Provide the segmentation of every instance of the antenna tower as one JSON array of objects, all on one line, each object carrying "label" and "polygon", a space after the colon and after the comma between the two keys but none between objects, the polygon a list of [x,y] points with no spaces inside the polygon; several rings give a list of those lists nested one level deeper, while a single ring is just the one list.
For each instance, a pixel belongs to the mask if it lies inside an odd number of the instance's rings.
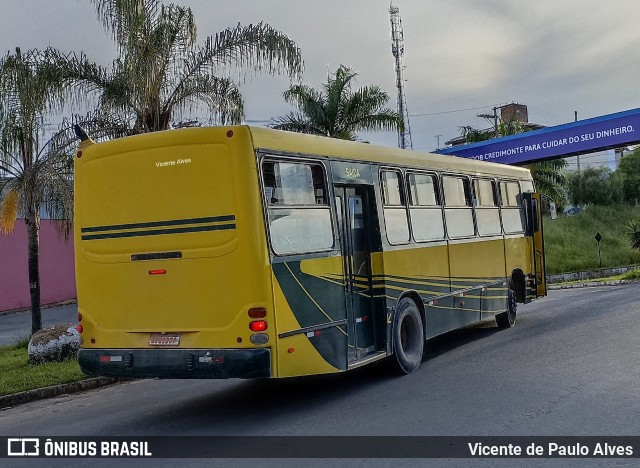
[{"label": "antenna tower", "polygon": [[399,12],[399,8],[395,6],[391,3],[389,9],[391,25],[392,53],[395,59],[396,80],[397,92],[397,112],[403,118],[405,126],[404,131],[398,131],[398,146],[401,148],[408,148],[413,149],[409,122],[409,118],[404,91],[404,81],[403,73],[405,68],[403,64],[404,51],[403,30]]}]

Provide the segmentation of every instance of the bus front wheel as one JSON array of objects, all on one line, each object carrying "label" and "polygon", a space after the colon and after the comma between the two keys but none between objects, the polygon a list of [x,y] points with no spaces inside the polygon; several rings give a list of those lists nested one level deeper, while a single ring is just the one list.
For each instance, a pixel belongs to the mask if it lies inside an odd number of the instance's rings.
[{"label": "bus front wheel", "polygon": [[508,306],[507,311],[500,314],[496,315],[496,322],[499,328],[503,329],[510,328],[514,326],[516,322],[517,309],[516,294],[514,290],[511,287],[508,291]]},{"label": "bus front wheel", "polygon": [[397,308],[393,329],[394,349],[394,366],[399,373],[404,374],[409,374],[417,370],[421,362],[423,353],[425,337],[423,323],[418,308],[414,302],[408,298],[404,298],[400,302]]}]

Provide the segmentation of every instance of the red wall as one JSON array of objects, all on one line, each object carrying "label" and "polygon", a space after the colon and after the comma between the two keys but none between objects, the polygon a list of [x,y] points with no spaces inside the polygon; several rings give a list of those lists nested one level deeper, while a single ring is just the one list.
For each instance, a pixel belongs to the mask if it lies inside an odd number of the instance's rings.
[{"label": "red wall", "polygon": [[[40,232],[40,267],[41,289],[41,303],[46,304],[76,298],[73,241],[71,237],[65,242],[64,237],[59,236],[53,221],[49,220],[42,220]],[[0,311],[30,307],[27,252],[27,233],[26,226],[23,220],[17,219],[13,234],[7,235],[0,233]]]}]

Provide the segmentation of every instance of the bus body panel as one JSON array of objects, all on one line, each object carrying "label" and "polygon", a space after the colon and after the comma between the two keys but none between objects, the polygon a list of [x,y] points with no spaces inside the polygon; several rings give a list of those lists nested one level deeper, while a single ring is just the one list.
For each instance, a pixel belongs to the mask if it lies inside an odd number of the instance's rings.
[{"label": "bus body panel", "polygon": [[[300,322],[305,318],[296,314],[296,309],[301,312],[299,302],[300,298],[291,297],[291,292],[288,297],[281,288],[280,283],[274,272],[273,282],[274,292],[274,309],[278,318],[278,328],[279,334],[277,344],[278,355],[277,370],[277,377],[284,377],[316,374],[333,373],[345,369],[347,365],[332,366],[329,361],[337,362],[334,356],[326,356],[322,354],[326,347],[322,345],[334,335],[322,334],[325,329],[310,327],[304,327]],[[340,343],[335,348],[341,351],[344,360],[345,347],[343,338],[338,337]],[[324,324],[327,320],[319,320]]]},{"label": "bus body panel", "polygon": [[[124,147],[121,140],[82,148],[82,157],[76,159],[76,264],[79,310],[83,319],[83,349],[202,349],[267,348],[267,343],[257,346],[251,343],[249,310],[256,308],[267,310],[265,320],[273,327],[266,332],[275,335],[276,322],[273,310],[268,258],[254,151],[248,130],[239,128],[230,139],[223,130],[171,132],[174,137],[158,148],[156,139],[148,135],[131,138]],[[163,336],[178,336],[177,344],[163,344]],[[81,353],[81,366],[97,356]]]},{"label": "bus body panel", "polygon": [[452,288],[454,292],[453,309],[459,311],[460,320],[458,324],[463,325],[488,318],[506,310],[507,300],[507,288],[504,283],[507,276],[505,269],[504,239],[500,236],[495,236],[491,238],[481,238],[474,242],[466,241],[450,241],[449,246],[449,259],[451,267]]},{"label": "bus body panel", "polygon": [[[336,280],[342,276],[341,257],[326,257],[299,261],[281,261],[273,263],[274,285],[275,311],[278,318],[278,336],[282,343],[279,349],[279,365],[286,365],[279,372],[287,375],[287,369],[297,368],[296,360],[301,353],[294,356],[288,356],[282,352],[284,346],[289,349],[288,343],[294,341],[300,343],[300,337],[307,341],[323,359],[323,364],[312,360],[306,362],[307,368],[305,374],[322,373],[347,369],[346,346],[347,333],[344,300],[344,286]],[[296,341],[288,338],[298,336]],[[286,322],[280,317],[287,317]]]},{"label": "bus body panel", "polygon": [[[387,250],[382,253],[383,263],[379,268],[378,276],[384,286],[384,293],[387,300],[386,306],[388,310],[393,310],[399,298],[408,291],[414,291],[420,295],[424,305],[427,323],[427,338],[452,329],[451,298],[451,288],[448,253],[446,242],[424,244],[416,248],[411,248]],[[388,329],[392,324],[392,313],[387,313],[387,319]]]}]

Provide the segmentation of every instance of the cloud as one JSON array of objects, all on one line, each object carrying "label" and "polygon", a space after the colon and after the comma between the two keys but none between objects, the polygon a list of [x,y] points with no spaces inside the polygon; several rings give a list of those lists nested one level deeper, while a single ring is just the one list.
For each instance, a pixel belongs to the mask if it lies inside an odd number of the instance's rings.
[{"label": "cloud", "polygon": [[[613,0],[609,2],[585,2],[581,0],[538,0],[531,2],[508,0],[393,0],[399,8],[404,30],[406,92],[410,114],[441,112],[449,113],[414,118],[411,123],[414,140],[418,147],[432,149],[437,145],[435,135],[442,134],[441,142],[457,135],[461,125],[485,126],[485,122],[475,116],[481,109],[451,114],[452,110],[488,106],[517,101],[539,110],[535,115],[543,125],[572,120],[574,110],[586,118],[640,106],[637,79],[640,74],[638,55],[640,30],[637,26],[638,0]],[[317,88],[326,78],[327,74],[343,63],[358,70],[358,85],[379,84],[391,97],[390,106],[395,107],[395,74],[390,39],[389,0],[271,0],[263,2],[252,0],[176,0],[194,10],[200,40],[229,26],[265,21],[295,39],[303,51],[306,67],[304,82]],[[3,13],[0,19],[0,43],[4,49],[54,46],[62,50],[83,50],[101,64],[109,64],[115,57],[114,47],[87,0],[59,0],[52,2],[29,0],[3,0]],[[263,120],[286,113],[290,109],[280,95],[289,85],[288,78],[255,76],[251,81],[240,85],[246,100],[248,119]],[[386,144],[395,143],[388,135],[381,135],[380,141]],[[375,133],[370,141],[377,142]]]}]

